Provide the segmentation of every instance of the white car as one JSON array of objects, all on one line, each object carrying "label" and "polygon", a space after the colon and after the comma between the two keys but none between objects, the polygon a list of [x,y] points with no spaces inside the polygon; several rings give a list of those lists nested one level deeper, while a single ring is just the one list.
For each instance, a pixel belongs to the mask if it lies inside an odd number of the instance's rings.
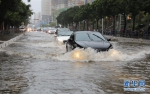
[{"label": "white car", "polygon": [[19,31],[23,32],[27,29],[24,28],[19,28]]},{"label": "white car", "polygon": [[59,43],[63,44],[67,42],[73,32],[74,31],[67,31],[65,32],[59,32],[56,38],[56,41]]},{"label": "white car", "polygon": [[56,31],[56,29],[54,28],[49,28],[46,32],[50,34],[54,34]]}]

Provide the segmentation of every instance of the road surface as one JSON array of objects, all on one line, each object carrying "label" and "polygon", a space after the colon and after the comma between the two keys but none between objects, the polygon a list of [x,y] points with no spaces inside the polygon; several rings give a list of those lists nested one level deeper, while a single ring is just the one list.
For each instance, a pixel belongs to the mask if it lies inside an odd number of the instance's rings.
[{"label": "road surface", "polygon": [[[57,43],[55,39],[54,35],[47,34],[43,32],[31,32],[27,34],[20,39],[6,47],[0,50],[0,94],[150,94],[150,48],[149,44],[145,43],[116,41],[110,41],[113,45],[113,49],[107,52],[103,52],[97,53],[93,50],[89,48],[85,50],[81,49],[75,49],[74,51],[66,53],[65,45]],[[128,91],[124,91],[124,80],[145,80],[146,85],[144,87],[145,91],[138,92]],[[76,53],[80,53],[80,57],[78,54]]]}]

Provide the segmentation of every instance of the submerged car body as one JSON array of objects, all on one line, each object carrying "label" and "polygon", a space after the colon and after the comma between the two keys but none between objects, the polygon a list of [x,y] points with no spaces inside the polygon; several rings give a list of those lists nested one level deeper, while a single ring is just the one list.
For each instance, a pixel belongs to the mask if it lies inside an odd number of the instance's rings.
[{"label": "submerged car body", "polygon": [[66,50],[69,51],[70,51],[78,47],[81,48],[87,48],[89,47],[94,49],[98,52],[103,51],[107,51],[112,48],[112,44],[108,41],[110,41],[110,38],[109,40],[105,39],[101,33],[92,31],[79,31],[75,32],[71,35],[66,44]]}]

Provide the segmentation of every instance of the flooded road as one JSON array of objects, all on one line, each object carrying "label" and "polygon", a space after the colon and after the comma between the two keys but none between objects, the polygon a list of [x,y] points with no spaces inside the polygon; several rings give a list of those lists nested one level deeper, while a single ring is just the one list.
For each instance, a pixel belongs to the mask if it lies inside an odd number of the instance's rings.
[{"label": "flooded road", "polygon": [[[108,52],[104,52],[96,53],[93,49],[89,48],[85,50],[78,48],[71,52],[66,53],[65,45],[56,43],[54,35],[50,35],[42,32],[30,32],[17,41],[2,49],[0,49],[0,94],[150,94],[150,44],[146,43],[130,42],[111,41],[114,48]],[[145,80],[146,82],[145,91],[138,92],[128,91],[124,91],[124,80]]]}]

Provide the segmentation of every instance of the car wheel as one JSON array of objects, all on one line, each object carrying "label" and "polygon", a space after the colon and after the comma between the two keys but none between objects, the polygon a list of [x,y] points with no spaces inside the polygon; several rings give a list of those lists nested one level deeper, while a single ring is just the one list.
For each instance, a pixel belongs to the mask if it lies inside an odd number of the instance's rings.
[{"label": "car wheel", "polygon": [[69,52],[73,50],[72,47],[73,46],[69,47],[68,46],[67,42],[66,45],[66,52]]},{"label": "car wheel", "polygon": [[70,52],[71,51],[67,45],[66,43],[66,52]]},{"label": "car wheel", "polygon": [[69,52],[68,46],[66,42],[66,52]]},{"label": "car wheel", "polygon": [[76,48],[73,46],[71,46],[71,50],[74,50]]},{"label": "car wheel", "polygon": [[66,45],[66,52],[68,52],[68,47]]}]

